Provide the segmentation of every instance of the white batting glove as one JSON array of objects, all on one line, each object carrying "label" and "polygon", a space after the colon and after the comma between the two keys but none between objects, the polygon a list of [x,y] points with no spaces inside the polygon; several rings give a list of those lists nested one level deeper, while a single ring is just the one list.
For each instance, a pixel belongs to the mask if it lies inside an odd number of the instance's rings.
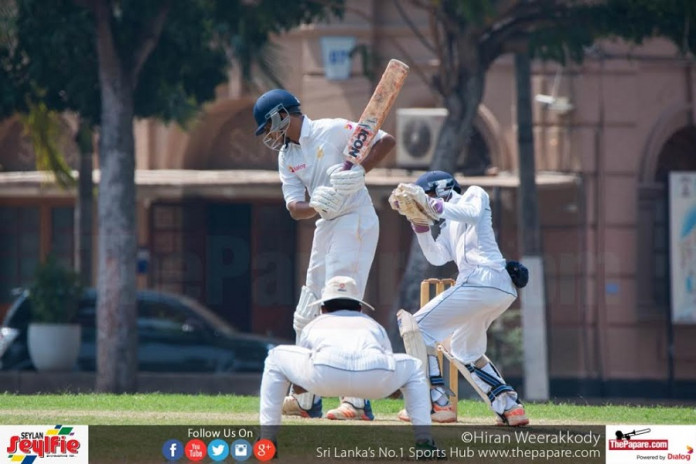
[{"label": "white batting glove", "polygon": [[336,190],[338,192],[344,195],[349,195],[357,192],[365,186],[365,169],[360,165],[355,165],[349,170],[342,170],[342,166],[343,165],[338,165],[341,169],[336,169],[336,164],[327,169],[327,174],[329,174],[331,183]]},{"label": "white batting glove", "polygon": [[343,163],[338,163],[340,164],[335,164],[331,166],[327,169],[326,174],[330,177],[336,172],[341,171],[345,168]]},{"label": "white batting glove", "polygon": [[345,196],[337,192],[333,187],[323,186],[318,186],[313,192],[309,204],[313,208],[318,212],[323,219],[330,220],[336,217],[340,211],[345,201]]}]

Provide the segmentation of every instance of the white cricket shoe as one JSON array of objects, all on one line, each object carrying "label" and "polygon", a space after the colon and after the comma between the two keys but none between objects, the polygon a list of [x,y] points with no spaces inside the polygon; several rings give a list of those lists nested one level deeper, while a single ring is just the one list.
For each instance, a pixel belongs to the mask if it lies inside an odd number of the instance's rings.
[{"label": "white cricket shoe", "polygon": [[315,403],[309,411],[301,408],[296,398],[291,395],[289,395],[284,398],[282,410],[282,414],[286,416],[296,416],[306,418],[322,418],[322,405],[321,401]]},{"label": "white cricket shoe", "polygon": [[366,408],[357,408],[348,402],[341,403],[337,408],[329,410],[326,415],[326,418],[333,420],[361,420],[370,421],[374,420],[374,416],[371,413],[371,407],[369,411],[367,407],[369,403],[366,399]]}]

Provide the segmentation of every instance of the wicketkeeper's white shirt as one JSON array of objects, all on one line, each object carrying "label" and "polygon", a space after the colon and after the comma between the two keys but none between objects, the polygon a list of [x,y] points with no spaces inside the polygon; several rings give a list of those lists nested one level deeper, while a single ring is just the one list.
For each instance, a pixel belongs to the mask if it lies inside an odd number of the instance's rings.
[{"label": "wicketkeeper's white shirt", "polygon": [[298,345],[312,350],[312,362],[316,365],[325,365],[340,369],[351,371],[363,371],[377,369],[393,371],[396,367],[389,338],[384,328],[370,317],[357,311],[340,310],[332,313],[322,314],[309,323],[302,331]]},{"label": "wicketkeeper's white shirt", "polygon": [[471,284],[491,285],[515,296],[517,292],[505,268],[506,262],[499,249],[492,225],[492,217],[489,196],[481,187],[471,186],[461,196],[452,190],[452,197],[445,203],[442,216],[445,220],[438,237],[434,240],[430,232],[416,234],[422,250],[428,261],[434,265],[443,265],[450,261],[455,261],[459,271],[457,283],[467,282]]},{"label": "wicketkeeper's white shirt", "polygon": [[[343,152],[357,124],[351,121],[341,118],[312,120],[305,115],[303,121],[299,140],[299,144],[289,143],[280,150],[278,161],[278,166],[282,189],[286,205],[294,201],[305,201],[305,189],[310,195],[319,186],[330,186],[330,179],[326,172],[329,167],[344,162]],[[342,214],[355,210],[363,206],[372,204],[368,190],[364,187],[349,197],[343,207]],[[373,145],[386,133],[380,130],[373,140]]]}]

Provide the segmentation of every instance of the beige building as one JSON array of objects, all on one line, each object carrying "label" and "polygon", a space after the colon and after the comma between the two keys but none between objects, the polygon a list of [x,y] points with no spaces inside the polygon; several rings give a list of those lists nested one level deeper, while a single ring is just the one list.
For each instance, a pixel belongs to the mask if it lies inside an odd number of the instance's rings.
[{"label": "beige building", "polygon": [[[695,82],[693,61],[681,58],[671,44],[657,39],[638,47],[604,41],[593,49],[582,66],[533,63],[533,94],[555,97],[552,103],[534,102],[535,143],[544,251],[551,396],[622,396],[694,398],[696,390],[696,325],[671,325],[669,317],[669,263],[667,221],[667,172],[675,170],[696,170]],[[139,243],[149,264],[140,276],[139,285],[187,294],[202,301],[242,330],[292,337],[292,313],[308,260],[313,222],[294,222],[285,211],[276,170],[276,156],[255,137],[251,111],[256,95],[243,94],[235,73],[188,132],[153,121],[136,122]],[[381,166],[368,175],[368,184],[381,220],[381,235],[366,298],[382,309],[376,316],[384,323],[403,271],[412,234],[402,218],[390,210],[385,198],[398,182],[413,180],[426,165],[439,119],[438,111],[402,111],[411,108],[437,108],[440,104],[419,75],[432,72],[433,58],[401,20],[390,2],[356,0],[349,2],[371,12],[371,21],[348,11],[343,21],[302,27],[277,39],[284,52],[279,64],[287,89],[297,95],[309,117],[359,117],[375,83],[363,76],[361,58],[354,56],[347,80],[327,80],[327,63],[322,56],[323,37],[351,37],[375,56],[378,77],[389,58],[402,59],[413,69],[384,128],[398,138],[398,147]],[[36,263],[51,250],[69,260],[72,253],[72,211],[74,192],[61,191],[33,171],[33,155],[15,119],[0,123],[0,242],[1,246],[0,308],[7,309],[11,288],[28,283]],[[489,71],[472,151],[480,162],[462,164],[461,183],[482,185],[491,194],[501,247],[508,258],[520,257],[517,240],[515,86],[512,56],[501,57]],[[65,116],[65,148],[75,159],[70,117]],[[463,176],[492,164],[501,172],[495,176]]]}]

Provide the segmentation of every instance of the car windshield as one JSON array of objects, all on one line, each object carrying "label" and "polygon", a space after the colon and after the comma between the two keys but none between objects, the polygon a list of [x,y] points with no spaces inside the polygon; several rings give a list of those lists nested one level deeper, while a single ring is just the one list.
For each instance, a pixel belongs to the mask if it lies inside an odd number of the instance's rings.
[{"label": "car windshield", "polygon": [[187,306],[195,310],[196,313],[218,331],[229,335],[239,332],[226,321],[210,310],[196,301],[187,297],[180,295],[175,295],[179,300]]}]

